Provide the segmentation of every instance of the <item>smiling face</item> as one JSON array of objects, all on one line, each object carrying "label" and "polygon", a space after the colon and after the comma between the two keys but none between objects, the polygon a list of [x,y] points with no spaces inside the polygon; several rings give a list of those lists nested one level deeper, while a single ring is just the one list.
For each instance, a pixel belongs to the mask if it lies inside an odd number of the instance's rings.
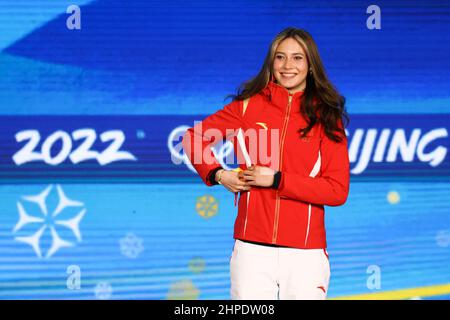
[{"label": "smiling face", "polygon": [[289,92],[293,93],[304,90],[306,86],[306,79],[309,67],[306,54],[301,45],[293,38],[286,38],[279,44],[275,52],[273,67],[273,73],[277,83],[289,90]]}]

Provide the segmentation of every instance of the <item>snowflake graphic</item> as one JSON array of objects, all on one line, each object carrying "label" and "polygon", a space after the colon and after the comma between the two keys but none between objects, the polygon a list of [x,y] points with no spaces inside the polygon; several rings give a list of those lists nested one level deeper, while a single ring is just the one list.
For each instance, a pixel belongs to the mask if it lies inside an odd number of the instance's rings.
[{"label": "snowflake graphic", "polygon": [[120,246],[120,250],[123,255],[129,258],[137,258],[142,251],[144,250],[142,238],[137,237],[136,235],[132,233],[128,233],[127,235],[119,240]]},{"label": "snowflake graphic", "polygon": [[[81,235],[79,227],[80,222],[86,213],[86,209],[82,208],[76,216],[68,220],[58,220],[57,216],[63,212],[66,207],[82,207],[85,205],[81,202],[72,200],[67,197],[60,185],[56,185],[58,197],[58,204],[49,217],[47,206],[47,197],[53,189],[54,185],[50,185],[38,195],[22,196],[22,200],[37,204],[41,210],[42,217],[38,217],[30,215],[25,211],[24,207],[19,200],[17,203],[19,219],[12,232],[16,233],[28,224],[38,223],[42,225],[35,233],[29,236],[15,236],[16,241],[25,243],[31,246],[36,254],[40,258],[44,257],[40,246],[40,239],[49,228],[52,239],[51,246],[46,253],[45,258],[49,258],[55,254],[61,248],[74,246],[74,243],[69,242],[61,238],[58,233],[55,226],[57,225],[66,227],[72,231],[78,242],[81,242]],[[45,221],[50,219],[50,224]]]}]

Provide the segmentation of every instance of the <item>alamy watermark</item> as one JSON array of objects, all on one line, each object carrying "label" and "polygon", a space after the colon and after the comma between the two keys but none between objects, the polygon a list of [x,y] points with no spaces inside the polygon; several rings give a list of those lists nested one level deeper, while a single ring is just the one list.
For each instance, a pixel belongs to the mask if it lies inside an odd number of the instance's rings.
[{"label": "alamy watermark", "polygon": [[[250,128],[245,130],[228,128],[223,131],[216,128],[210,128],[203,131],[202,122],[196,121],[193,128],[185,126],[181,126],[172,132],[168,139],[168,145],[171,152],[171,159],[174,164],[186,163],[211,165],[216,163],[217,159],[227,166],[239,164],[249,164],[257,159],[259,164],[277,168],[279,163],[279,156],[280,134],[279,129],[272,129],[268,130],[264,125],[262,128]],[[231,141],[236,138],[236,149],[233,153],[233,146]],[[186,154],[180,157],[183,148]],[[183,141],[179,140],[183,137]]]},{"label": "alamy watermark", "polygon": [[77,265],[70,265],[69,267],[68,265],[66,272],[68,276],[67,279],[66,283],[67,289],[72,290],[77,290],[81,289],[81,270],[79,266]]},{"label": "alamy watermark", "polygon": [[369,290],[380,290],[381,288],[381,268],[377,265],[371,265],[367,267],[366,273],[369,274],[369,275],[366,281],[366,285]]},{"label": "alamy watermark", "polygon": [[366,23],[366,27],[370,30],[374,30],[374,29],[378,30],[381,29],[381,10],[379,6],[377,5],[371,5],[367,7],[366,13],[371,15],[367,18]]},{"label": "alamy watermark", "polygon": [[81,28],[81,10],[79,6],[77,5],[71,5],[67,8],[66,13],[71,15],[67,17],[66,22],[66,27],[70,30],[80,30]]}]

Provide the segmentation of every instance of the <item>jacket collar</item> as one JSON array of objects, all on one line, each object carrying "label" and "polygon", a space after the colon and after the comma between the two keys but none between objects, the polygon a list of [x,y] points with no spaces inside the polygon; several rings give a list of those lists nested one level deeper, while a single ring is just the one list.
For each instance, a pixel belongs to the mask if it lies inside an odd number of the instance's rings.
[{"label": "jacket collar", "polygon": [[303,91],[296,92],[292,94],[284,87],[278,84],[273,81],[269,81],[267,85],[263,90],[263,94],[267,96],[272,103],[283,110],[283,111],[287,108],[289,100],[289,96],[292,95],[291,109],[291,114],[294,110],[299,111],[295,107],[293,108],[292,106],[298,106],[301,98],[303,94]]}]

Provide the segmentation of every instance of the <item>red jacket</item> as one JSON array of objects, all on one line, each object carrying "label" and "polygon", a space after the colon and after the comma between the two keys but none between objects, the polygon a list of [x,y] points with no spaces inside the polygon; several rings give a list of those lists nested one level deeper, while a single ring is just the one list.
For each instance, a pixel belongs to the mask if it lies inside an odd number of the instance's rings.
[{"label": "red jacket", "polygon": [[[326,235],[324,221],[324,205],[337,206],[345,203],[349,190],[349,165],[347,137],[340,144],[331,140],[324,134],[321,124],[316,124],[305,138],[301,139],[298,130],[308,125],[299,110],[302,92],[290,94],[287,89],[271,81],[262,91],[251,97],[244,115],[243,112],[243,102],[235,100],[201,122],[202,139],[194,139],[194,128],[188,129],[183,140],[183,147],[194,167],[205,183],[210,186],[209,173],[220,165],[207,148],[216,143],[214,136],[205,134],[205,130],[213,128],[218,129],[225,136],[226,130],[242,128],[244,132],[251,128],[263,130],[264,126],[268,130],[279,129],[279,146],[271,149],[270,135],[266,143],[270,154],[277,155],[276,160],[269,163],[261,163],[262,159],[258,154],[252,158],[252,164],[267,166],[281,172],[281,179],[278,189],[258,187],[252,187],[248,197],[246,192],[241,192],[234,229],[234,238],[271,244],[301,248],[326,248]],[[212,163],[195,163],[193,160],[195,156],[205,159],[205,154],[213,159]],[[233,139],[235,151],[237,147],[236,139]],[[241,168],[246,169],[245,164],[240,164]],[[203,149],[207,152],[199,154]],[[196,149],[197,155],[193,154]]]}]

